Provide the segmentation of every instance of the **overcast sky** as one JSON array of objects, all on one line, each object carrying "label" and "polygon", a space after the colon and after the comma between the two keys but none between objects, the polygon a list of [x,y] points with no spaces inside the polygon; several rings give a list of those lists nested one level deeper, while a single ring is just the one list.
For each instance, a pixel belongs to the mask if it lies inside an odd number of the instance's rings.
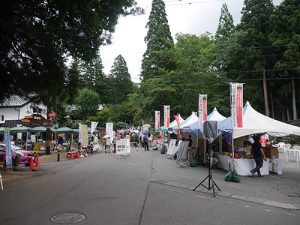
[{"label": "overcast sky", "polygon": [[[219,20],[221,7],[224,2],[227,4],[229,10],[233,17],[235,25],[240,21],[242,6],[243,8],[243,0],[164,0],[166,7],[166,11],[171,33],[175,41],[175,35],[178,33],[186,33],[199,35],[208,32],[214,34],[217,28]],[[100,52],[104,68],[104,72],[107,74],[109,73],[114,60],[120,53],[123,56],[127,63],[130,75],[133,82],[139,82],[140,80],[139,73],[140,75],[142,56],[146,49],[146,45],[144,41],[147,31],[145,27],[150,13],[152,0],[136,0],[139,6],[145,9],[145,14],[141,16],[134,16],[120,17],[119,21],[112,39],[112,45],[101,47]],[[282,1],[280,0],[274,0],[275,5]]]}]

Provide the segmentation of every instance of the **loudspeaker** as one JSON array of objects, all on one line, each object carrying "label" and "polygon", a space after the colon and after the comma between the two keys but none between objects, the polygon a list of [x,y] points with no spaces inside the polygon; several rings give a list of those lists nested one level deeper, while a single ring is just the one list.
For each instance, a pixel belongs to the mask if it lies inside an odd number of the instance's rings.
[{"label": "loudspeaker", "polygon": [[203,125],[203,134],[205,139],[210,139],[208,140],[215,139],[217,137],[218,133],[218,125],[217,121],[205,121]]}]

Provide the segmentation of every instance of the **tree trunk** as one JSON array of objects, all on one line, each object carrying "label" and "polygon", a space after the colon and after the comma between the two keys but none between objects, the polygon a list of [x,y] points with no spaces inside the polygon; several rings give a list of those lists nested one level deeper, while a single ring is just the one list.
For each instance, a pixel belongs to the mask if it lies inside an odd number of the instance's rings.
[{"label": "tree trunk", "polygon": [[287,121],[290,121],[290,115],[288,107],[286,111],[287,111]]},{"label": "tree trunk", "polygon": [[297,120],[297,113],[296,100],[295,81],[296,80],[292,79],[292,97],[293,113],[293,120]]},{"label": "tree trunk", "polygon": [[265,112],[266,116],[269,116],[269,107],[268,103],[267,88],[266,77],[265,68],[263,68],[263,86],[264,96]]},{"label": "tree trunk", "polygon": [[271,106],[272,114],[272,118],[276,117],[275,116],[274,108],[273,97],[272,90],[271,92],[271,97],[270,95],[271,99]]}]

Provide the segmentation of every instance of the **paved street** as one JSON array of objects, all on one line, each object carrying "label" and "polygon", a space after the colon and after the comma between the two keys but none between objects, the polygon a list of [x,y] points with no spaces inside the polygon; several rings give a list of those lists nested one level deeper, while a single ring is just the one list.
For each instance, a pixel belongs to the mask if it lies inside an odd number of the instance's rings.
[{"label": "paved street", "polygon": [[174,160],[170,160],[156,151],[133,151],[128,158],[121,158],[111,154],[100,153],[80,160],[43,164],[46,174],[28,179],[21,183],[10,185],[0,194],[1,203],[0,210],[0,225],[32,225],[57,224],[50,220],[55,215],[68,212],[76,212],[85,216],[82,221],[73,224],[98,225],[123,225],[148,225],[152,224],[173,225],[196,225],[203,224],[207,225],[246,224],[298,224],[300,217],[300,198],[299,165],[293,162],[286,165],[287,170],[289,167],[296,168],[281,176],[272,175],[261,178],[241,177],[241,183],[230,183],[223,181],[226,173],[220,170],[213,170],[214,179],[221,189],[215,199],[210,192],[201,187],[194,192],[192,190],[207,174],[207,169],[203,167],[191,168],[177,168]]}]

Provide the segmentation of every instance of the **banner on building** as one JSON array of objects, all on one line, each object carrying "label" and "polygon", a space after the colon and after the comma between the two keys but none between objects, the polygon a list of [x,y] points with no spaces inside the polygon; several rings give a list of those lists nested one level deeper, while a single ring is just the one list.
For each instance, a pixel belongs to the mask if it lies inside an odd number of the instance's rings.
[{"label": "banner on building", "polygon": [[155,128],[157,131],[160,127],[160,111],[155,111]]},{"label": "banner on building", "polygon": [[166,129],[168,129],[170,124],[170,107],[169,105],[165,105],[164,108],[164,125]]},{"label": "banner on building", "polygon": [[243,126],[243,84],[239,83],[232,83],[230,84],[231,106],[231,112],[232,124],[232,128],[242,128]]},{"label": "banner on building", "polygon": [[7,167],[10,168],[12,168],[12,155],[11,144],[10,133],[9,129],[4,129],[4,137],[6,153],[5,159],[6,157],[6,162],[5,162]]},{"label": "banner on building", "polygon": [[198,106],[199,112],[198,110],[199,122],[199,126],[202,131],[203,131],[203,125],[204,123],[207,119],[207,94],[199,94],[199,99]]}]

